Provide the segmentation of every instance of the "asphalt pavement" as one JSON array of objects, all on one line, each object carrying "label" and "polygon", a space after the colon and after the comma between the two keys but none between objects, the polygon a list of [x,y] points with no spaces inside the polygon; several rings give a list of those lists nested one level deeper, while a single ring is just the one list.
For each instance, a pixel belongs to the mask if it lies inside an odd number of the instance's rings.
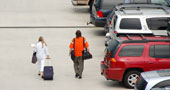
[{"label": "asphalt pavement", "polygon": [[[103,28],[96,28],[92,25],[87,26],[86,23],[89,22],[89,6],[76,7],[72,6],[71,1],[67,0],[21,0],[1,0],[0,3],[0,65],[0,90],[128,90],[120,82],[114,81],[107,81],[104,77],[100,75],[100,61],[103,60],[104,54],[104,43],[105,37]],[[69,53],[69,45],[71,41],[75,36],[75,30],[81,30],[83,35],[89,43],[90,47],[90,50],[93,55],[93,59],[85,61],[85,65],[83,74],[82,79],[75,79],[74,74],[73,63],[68,55]],[[37,43],[39,36],[43,36],[48,46],[50,57],[51,64],[54,68],[54,81],[45,81],[41,79],[38,75],[38,69],[37,65],[32,64],[31,60],[33,49],[31,46],[32,43]]]}]

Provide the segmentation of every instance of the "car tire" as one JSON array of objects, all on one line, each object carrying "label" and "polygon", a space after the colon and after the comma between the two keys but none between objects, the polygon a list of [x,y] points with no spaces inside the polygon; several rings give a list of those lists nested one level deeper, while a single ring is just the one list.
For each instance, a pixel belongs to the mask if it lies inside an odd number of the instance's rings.
[{"label": "car tire", "polygon": [[125,74],[123,82],[124,84],[127,88],[132,88],[130,89],[134,88],[134,87],[139,76],[140,75],[140,71],[134,70],[132,71],[130,71]]}]

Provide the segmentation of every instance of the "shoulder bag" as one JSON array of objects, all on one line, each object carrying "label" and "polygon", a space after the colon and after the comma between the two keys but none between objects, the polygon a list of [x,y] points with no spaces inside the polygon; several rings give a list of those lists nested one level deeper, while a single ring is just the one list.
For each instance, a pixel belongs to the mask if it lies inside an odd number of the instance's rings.
[{"label": "shoulder bag", "polygon": [[92,58],[92,54],[86,49],[88,48],[85,48],[85,44],[84,37],[83,38],[83,42],[84,50],[82,52],[82,56],[83,60],[91,59]]},{"label": "shoulder bag", "polygon": [[32,62],[34,65],[37,61],[36,52],[34,52],[32,56]]},{"label": "shoulder bag", "polygon": [[[71,59],[74,60],[75,58],[75,56],[74,49],[71,51]],[[74,44],[73,48],[76,48],[75,47],[75,37],[74,39]]]}]

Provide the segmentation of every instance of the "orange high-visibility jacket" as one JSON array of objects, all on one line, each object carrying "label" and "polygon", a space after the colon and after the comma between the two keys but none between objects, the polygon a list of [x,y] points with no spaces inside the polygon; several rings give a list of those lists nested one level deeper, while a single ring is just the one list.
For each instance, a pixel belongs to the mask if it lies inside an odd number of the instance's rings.
[{"label": "orange high-visibility jacket", "polygon": [[[74,38],[72,39],[72,42],[70,44],[69,48],[73,49],[74,48],[74,52],[76,57],[78,57],[78,56],[82,56],[82,51],[84,50],[84,46],[83,46],[83,37],[75,38],[75,42],[74,42]],[[88,48],[89,45],[88,45],[88,43],[84,37],[85,48]],[[74,44],[76,45],[74,46]],[[74,47],[75,47],[75,48]]]}]

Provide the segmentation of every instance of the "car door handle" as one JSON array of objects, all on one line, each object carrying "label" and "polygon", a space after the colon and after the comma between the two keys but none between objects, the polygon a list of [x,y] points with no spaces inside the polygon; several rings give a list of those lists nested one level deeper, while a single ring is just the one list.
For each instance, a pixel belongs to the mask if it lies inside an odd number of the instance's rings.
[{"label": "car door handle", "polygon": [[153,64],[155,62],[148,62],[149,64]]}]

